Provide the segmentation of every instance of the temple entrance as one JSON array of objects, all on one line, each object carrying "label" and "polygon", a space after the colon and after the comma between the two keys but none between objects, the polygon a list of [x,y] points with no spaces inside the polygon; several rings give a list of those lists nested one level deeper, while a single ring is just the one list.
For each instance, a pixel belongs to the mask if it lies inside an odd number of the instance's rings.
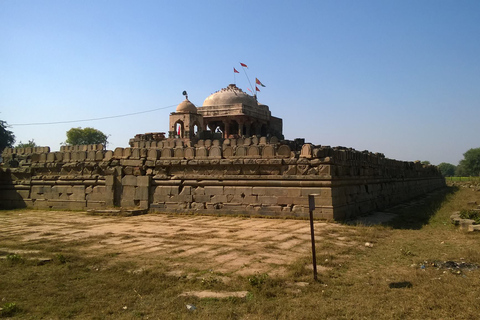
[{"label": "temple entrance", "polygon": [[184,134],[184,125],[182,121],[177,121],[175,124],[175,135],[179,138],[183,138]]}]

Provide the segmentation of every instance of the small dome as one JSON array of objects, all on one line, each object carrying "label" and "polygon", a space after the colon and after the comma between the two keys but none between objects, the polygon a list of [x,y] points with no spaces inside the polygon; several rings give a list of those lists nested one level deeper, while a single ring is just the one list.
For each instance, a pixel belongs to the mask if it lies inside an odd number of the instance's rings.
[{"label": "small dome", "polygon": [[230,84],[227,88],[224,88],[216,92],[205,99],[203,106],[231,105],[233,104],[242,103],[246,105],[253,106],[257,106],[257,102],[254,97],[244,92],[234,84]]},{"label": "small dome", "polygon": [[176,111],[178,113],[197,113],[197,109],[193,103],[192,103],[187,99],[186,99],[183,101],[177,106]]}]

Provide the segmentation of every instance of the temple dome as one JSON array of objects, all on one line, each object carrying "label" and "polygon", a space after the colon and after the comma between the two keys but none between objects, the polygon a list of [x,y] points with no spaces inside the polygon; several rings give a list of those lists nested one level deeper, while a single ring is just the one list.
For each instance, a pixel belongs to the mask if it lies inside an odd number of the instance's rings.
[{"label": "temple dome", "polygon": [[224,88],[214,93],[208,97],[204,101],[203,106],[208,106],[231,105],[239,103],[251,106],[257,106],[257,102],[254,97],[244,92],[234,84],[230,84],[227,88]]},{"label": "temple dome", "polygon": [[177,106],[176,111],[178,113],[186,113],[188,112],[193,113],[197,113],[197,109],[193,103],[192,103],[187,99],[186,99],[183,101]]}]

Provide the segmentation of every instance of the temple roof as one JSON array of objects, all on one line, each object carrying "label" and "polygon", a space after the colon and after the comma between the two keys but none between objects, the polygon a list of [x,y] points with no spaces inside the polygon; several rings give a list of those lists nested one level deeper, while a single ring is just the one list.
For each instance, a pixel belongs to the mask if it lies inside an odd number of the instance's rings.
[{"label": "temple roof", "polygon": [[230,84],[227,88],[224,88],[214,93],[205,99],[203,106],[210,106],[231,105],[241,103],[250,106],[256,106],[258,105],[255,97],[251,96],[244,92],[234,84]]},{"label": "temple roof", "polygon": [[193,103],[192,103],[187,99],[186,99],[183,101],[177,106],[176,111],[178,113],[186,113],[188,112],[193,113],[197,113],[197,109]]}]

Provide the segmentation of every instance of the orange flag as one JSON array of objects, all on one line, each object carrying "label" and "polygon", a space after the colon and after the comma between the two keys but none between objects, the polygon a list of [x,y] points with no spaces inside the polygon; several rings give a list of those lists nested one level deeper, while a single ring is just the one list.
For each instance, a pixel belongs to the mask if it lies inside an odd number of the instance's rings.
[{"label": "orange flag", "polygon": [[256,84],[261,85],[263,87],[264,87],[266,86],[262,84],[258,78],[256,78]]}]

